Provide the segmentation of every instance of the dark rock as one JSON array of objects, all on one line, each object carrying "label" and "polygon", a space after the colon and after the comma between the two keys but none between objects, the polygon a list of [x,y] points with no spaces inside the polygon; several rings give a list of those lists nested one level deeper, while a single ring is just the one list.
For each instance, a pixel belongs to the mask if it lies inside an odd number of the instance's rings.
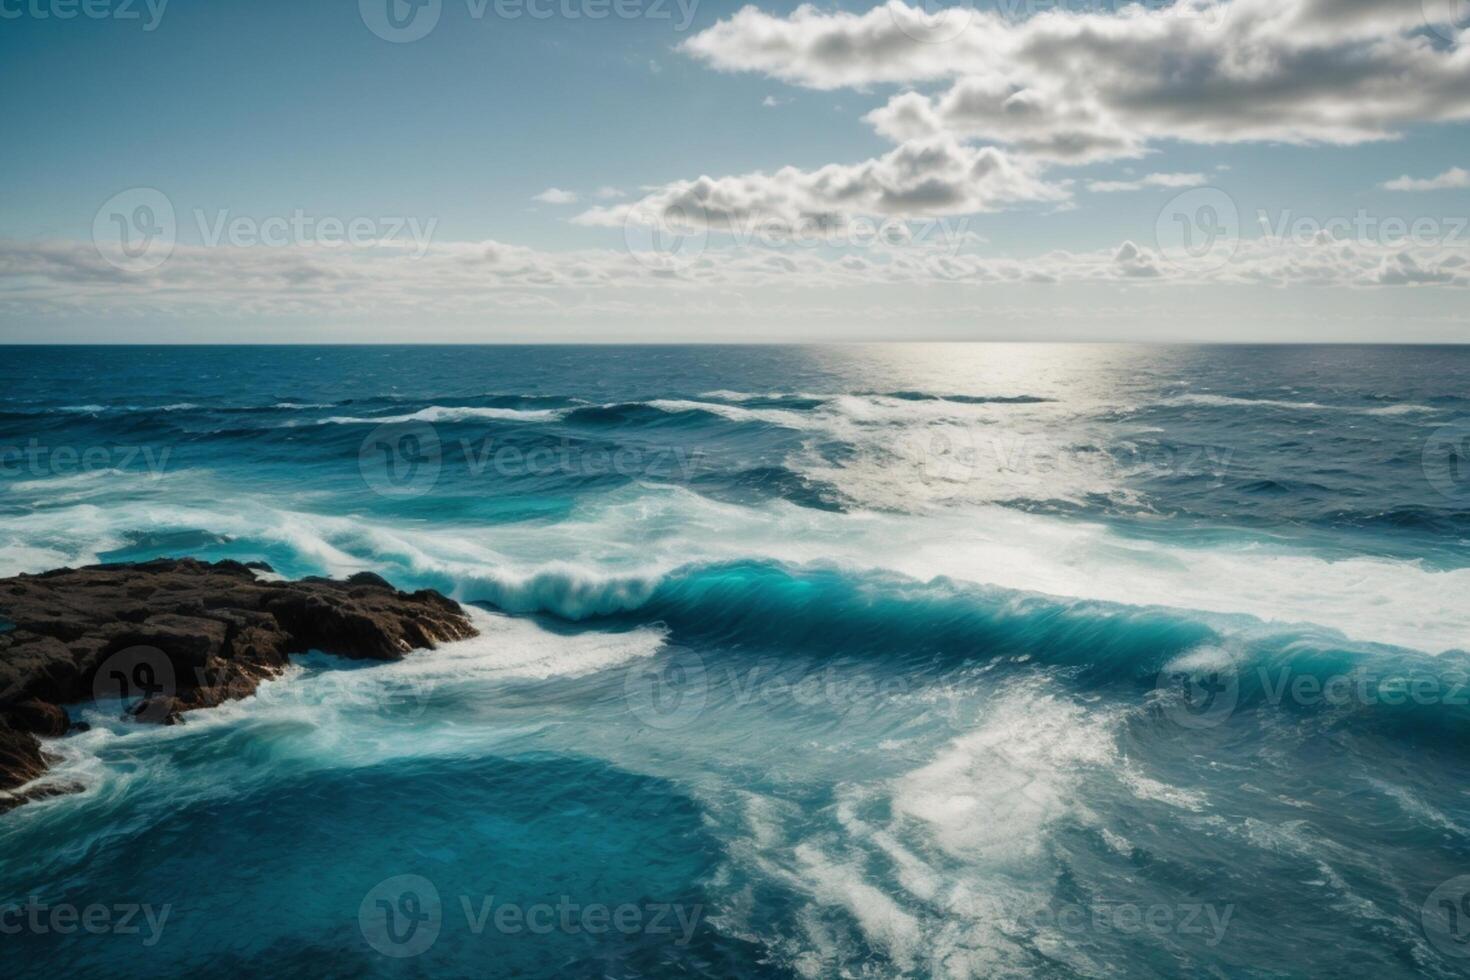
[{"label": "dark rock", "polygon": [[[33,733],[13,727],[7,720],[0,720],[0,779],[4,780],[0,787],[6,789],[23,784],[41,775],[47,769],[41,754],[40,744]],[[0,811],[9,808],[0,803]]]},{"label": "dark rock", "polygon": [[67,714],[61,707],[32,698],[10,706],[5,713],[7,721],[15,728],[48,737],[57,737],[66,733],[69,726]]},{"label": "dark rock", "polygon": [[[291,654],[314,649],[351,658],[394,660],[413,650],[476,635],[458,604],[429,589],[406,595],[372,573],[360,573],[343,582],[319,577],[290,582],[260,581],[255,572],[270,569],[264,563],[202,562],[191,559],[162,559],[138,564],[92,566],[0,580],[0,617],[12,628],[0,633],[0,792],[39,777],[47,768],[36,737],[58,737],[69,729],[61,705],[113,698],[126,700],[130,717],[146,722],[174,723],[183,712],[250,695],[260,681],[280,673]],[[17,803],[26,794],[0,794],[0,813]]]}]

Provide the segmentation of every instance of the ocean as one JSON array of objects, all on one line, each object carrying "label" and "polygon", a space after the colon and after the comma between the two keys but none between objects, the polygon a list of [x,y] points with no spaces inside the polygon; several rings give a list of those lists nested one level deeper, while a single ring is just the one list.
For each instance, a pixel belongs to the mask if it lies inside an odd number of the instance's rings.
[{"label": "ocean", "polygon": [[1463,976],[1470,957],[1470,347],[952,345],[794,347],[0,347],[0,575],[172,555],[266,561],[284,577],[375,571],[402,589],[433,587],[471,606],[481,636],[379,665],[308,654],[253,696],[163,727],[124,722],[110,702],[73,707],[90,729],[53,741],[54,777],[86,788],[0,815],[0,947],[6,977],[191,975],[548,977]]}]

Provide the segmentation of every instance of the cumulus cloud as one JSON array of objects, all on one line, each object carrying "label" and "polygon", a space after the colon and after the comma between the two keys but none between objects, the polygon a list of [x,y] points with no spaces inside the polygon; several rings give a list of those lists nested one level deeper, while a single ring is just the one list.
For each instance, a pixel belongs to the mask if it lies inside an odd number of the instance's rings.
[{"label": "cumulus cloud", "polygon": [[737,235],[759,232],[792,234],[802,229],[844,226],[853,215],[908,217],[978,213],[1022,202],[1062,202],[1070,196],[1066,187],[1040,179],[1036,167],[1016,160],[1000,149],[964,145],[947,136],[906,142],[883,156],[854,164],[831,164],[812,171],[789,166],[774,172],[676,181],[656,189],[636,204],[589,209],[572,220],[590,226],[662,225],[669,222]]},{"label": "cumulus cloud", "polygon": [[[815,89],[945,83],[944,92],[901,92],[865,118],[881,133],[897,141],[942,134],[1006,144],[1048,159],[1071,162],[1139,156],[1151,142],[1172,139],[1203,143],[1258,141],[1347,144],[1390,138],[1408,123],[1470,119],[1470,49],[1461,33],[1428,31],[1422,5],[1394,0],[1181,0],[1166,8],[1133,3],[1110,13],[1051,10],[1022,19],[964,8],[931,14],[896,0],[860,13],[824,11],[805,4],[783,18],[749,6],[683,43],[682,50],[722,71],[752,71]],[[933,30],[958,23],[959,30],[939,44]]]},{"label": "cumulus cloud", "polygon": [[1459,189],[1470,188],[1470,171],[1456,167],[1448,170],[1432,178],[1418,179],[1405,175],[1382,184],[1385,189],[1397,191],[1430,191],[1446,189]]},{"label": "cumulus cloud", "polygon": [[[1459,34],[1429,29],[1420,5],[1396,0],[1179,0],[1166,7],[1138,2],[1081,12],[1057,8],[1017,18],[1022,4],[1003,1],[996,12],[957,6],[931,12],[901,0],[888,0],[861,13],[803,5],[782,16],[749,5],[680,44],[681,51],[721,71],[754,73],[819,90],[905,86],[863,117],[896,148],[864,162],[682,179],[656,187],[638,204],[600,205],[577,214],[576,223],[593,226],[662,225],[682,234],[693,228],[737,234],[756,228],[774,236],[798,228],[841,227],[855,216],[969,215],[1029,204],[1071,208],[1072,182],[1051,175],[1059,167],[1146,156],[1165,140],[1210,143],[1253,141],[1348,144],[1394,137],[1409,122],[1470,119],[1470,46],[1458,43]],[[1158,172],[1135,179],[1090,181],[1094,193],[1202,186],[1203,174]],[[1147,277],[1147,266],[1129,264],[1131,277]]]},{"label": "cumulus cloud", "polygon": [[1205,174],[1190,172],[1192,173],[1153,173],[1134,180],[1116,181],[1090,181],[1087,185],[1088,190],[1097,193],[1111,193],[1136,191],[1148,188],[1184,188],[1201,186],[1207,182]]},{"label": "cumulus cloud", "polygon": [[551,187],[534,196],[534,200],[544,203],[555,205],[564,205],[576,203],[580,196],[575,192]]}]

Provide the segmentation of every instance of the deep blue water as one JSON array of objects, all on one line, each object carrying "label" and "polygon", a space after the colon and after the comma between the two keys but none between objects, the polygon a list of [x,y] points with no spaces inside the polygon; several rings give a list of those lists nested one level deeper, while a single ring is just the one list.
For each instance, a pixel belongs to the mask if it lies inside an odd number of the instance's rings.
[{"label": "deep blue water", "polygon": [[[55,774],[87,789],[0,816],[0,948],[6,976],[180,976],[219,971],[286,976],[1461,976],[1470,964],[1470,801],[1470,348],[918,345],[835,347],[582,347],[0,348],[0,574],[172,554],[266,560],[285,576],[375,570],[403,588],[433,586],[473,605],[483,636],[388,665],[344,664],[314,653],[253,697],[163,728],[122,723],[116,703],[75,707],[92,729],[54,742]],[[100,933],[50,928],[56,908],[91,908]]]}]

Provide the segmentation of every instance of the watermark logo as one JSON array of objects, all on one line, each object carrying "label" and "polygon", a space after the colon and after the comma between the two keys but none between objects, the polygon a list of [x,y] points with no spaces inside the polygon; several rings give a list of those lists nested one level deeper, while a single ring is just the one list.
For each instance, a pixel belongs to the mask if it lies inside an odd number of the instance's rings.
[{"label": "watermark logo", "polygon": [[1380,215],[1361,208],[1350,214],[1322,217],[1296,214],[1292,209],[1284,209],[1274,215],[1264,209],[1258,209],[1257,219],[1264,240],[1278,245],[1284,244],[1302,247],[1349,242],[1361,245],[1392,248],[1419,247],[1460,247],[1469,243],[1470,216],[1458,215],[1433,216],[1423,215],[1412,219],[1399,215]]},{"label": "watermark logo", "polygon": [[1185,657],[1165,667],[1158,675],[1155,688],[1159,695],[1165,716],[1181,727],[1198,730],[1212,728],[1226,721],[1237,707],[1240,695],[1240,678],[1233,665],[1204,657]]},{"label": "watermark logo", "polygon": [[0,902],[0,936],[31,935],[70,935],[80,932],[92,935],[139,936],[143,947],[152,948],[159,942],[172,909],[171,903],[155,906],[150,903],[92,903],[84,905],[69,903],[49,904],[32,895],[26,902]]},{"label": "watermark logo", "polygon": [[1186,191],[1172,198],[1159,213],[1155,227],[1155,242],[1164,260],[1182,270],[1199,271],[1218,269],[1233,260],[1240,243],[1240,222],[1238,209],[1233,198],[1223,190],[1213,187],[1203,187]]},{"label": "watermark logo", "polygon": [[920,43],[933,44],[947,43],[956,39],[968,29],[976,16],[976,9],[970,0],[957,3],[948,3],[943,0],[919,0],[915,5],[889,2],[887,9],[894,24],[903,34]]},{"label": "watermark logo", "polygon": [[1421,461],[1424,474],[1432,487],[1446,498],[1459,503],[1470,502],[1470,419],[1463,419],[1439,428],[1426,439]]},{"label": "watermark logo", "polygon": [[[465,13],[471,21],[482,21],[488,18],[513,21],[525,18],[538,21],[569,20],[641,19],[670,21],[675,32],[684,32],[691,26],[699,0],[464,0]],[[422,39],[435,29],[443,12],[443,0],[359,0],[359,13],[362,21],[373,34],[389,42],[406,43]]]},{"label": "watermark logo", "polygon": [[126,272],[137,273],[152,271],[163,265],[173,253],[177,239],[176,215],[171,200],[156,188],[130,188],[113,196],[98,209],[93,222],[93,242],[99,254],[105,261]]},{"label": "watermark logo", "polygon": [[125,704],[127,713],[139,720],[149,722],[163,722],[170,709],[169,701],[178,690],[172,663],[163,651],[153,646],[139,645],[125,648],[110,655],[98,667],[93,677],[92,692],[94,701],[120,700]]},{"label": "watermark logo", "polygon": [[419,955],[428,950],[437,940],[442,925],[442,908],[438,890],[430,880],[418,875],[409,874],[391,877],[377,884],[364,897],[359,907],[358,919],[361,932],[367,943],[381,954],[395,958],[406,958]]},{"label": "watermark logo", "polygon": [[1446,881],[1433,890],[1421,908],[1421,924],[1426,937],[1435,949],[1447,956],[1462,959],[1470,958],[1470,873]]},{"label": "watermark logo", "polygon": [[695,721],[703,711],[707,701],[709,681],[703,661],[696,653],[685,649],[658,656],[653,662],[637,661],[627,670],[624,680],[624,695],[630,711],[645,724],[661,730],[672,730],[685,727]]},{"label": "watermark logo", "polygon": [[443,0],[359,0],[359,12],[363,22],[373,34],[386,41],[393,43],[407,43],[419,40],[428,35],[437,25],[441,16]]},{"label": "watermark logo", "polygon": [[709,238],[708,216],[698,203],[668,203],[658,196],[651,196],[629,206],[624,218],[624,241],[629,252],[641,265],[660,273],[675,273],[695,260],[704,252]]},{"label": "watermark logo", "polygon": [[238,248],[264,247],[281,248],[299,246],[368,248],[373,247],[398,247],[407,250],[413,259],[421,259],[429,250],[439,219],[433,218],[423,221],[416,217],[359,215],[345,219],[335,216],[315,216],[299,208],[290,214],[274,215],[262,219],[241,215],[232,215],[228,208],[211,213],[196,208],[193,212],[200,239],[205,246],[213,248],[223,244]]},{"label": "watermark logo", "polygon": [[626,936],[666,937],[675,946],[687,946],[693,940],[703,915],[704,905],[646,901],[611,906],[600,902],[585,903],[563,893],[556,901],[526,904],[502,899],[494,894],[459,894],[449,907],[444,907],[434,884],[422,876],[410,874],[390,877],[372,888],[359,905],[359,924],[363,937],[371,947],[387,957],[408,958],[422,954],[435,944],[444,928],[476,938],[490,933],[507,936],[541,937],[556,934],[594,937],[614,933]]},{"label": "watermark logo", "polygon": [[139,21],[145,33],[154,32],[160,25],[170,0],[0,0],[0,20],[15,20],[26,18],[41,21],[51,20],[70,21],[79,16],[92,20]]},{"label": "watermark logo", "polygon": [[431,491],[437,482],[442,466],[441,444],[436,430],[432,425],[422,422],[390,422],[375,427],[362,442],[359,452],[359,470],[365,482],[374,492],[386,497],[403,499],[421,496]]},{"label": "watermark logo", "polygon": [[38,478],[116,470],[132,472],[140,461],[149,477],[156,479],[163,477],[173,446],[98,446],[44,445],[33,436],[25,446],[0,444],[0,477],[18,478],[29,475]]}]

